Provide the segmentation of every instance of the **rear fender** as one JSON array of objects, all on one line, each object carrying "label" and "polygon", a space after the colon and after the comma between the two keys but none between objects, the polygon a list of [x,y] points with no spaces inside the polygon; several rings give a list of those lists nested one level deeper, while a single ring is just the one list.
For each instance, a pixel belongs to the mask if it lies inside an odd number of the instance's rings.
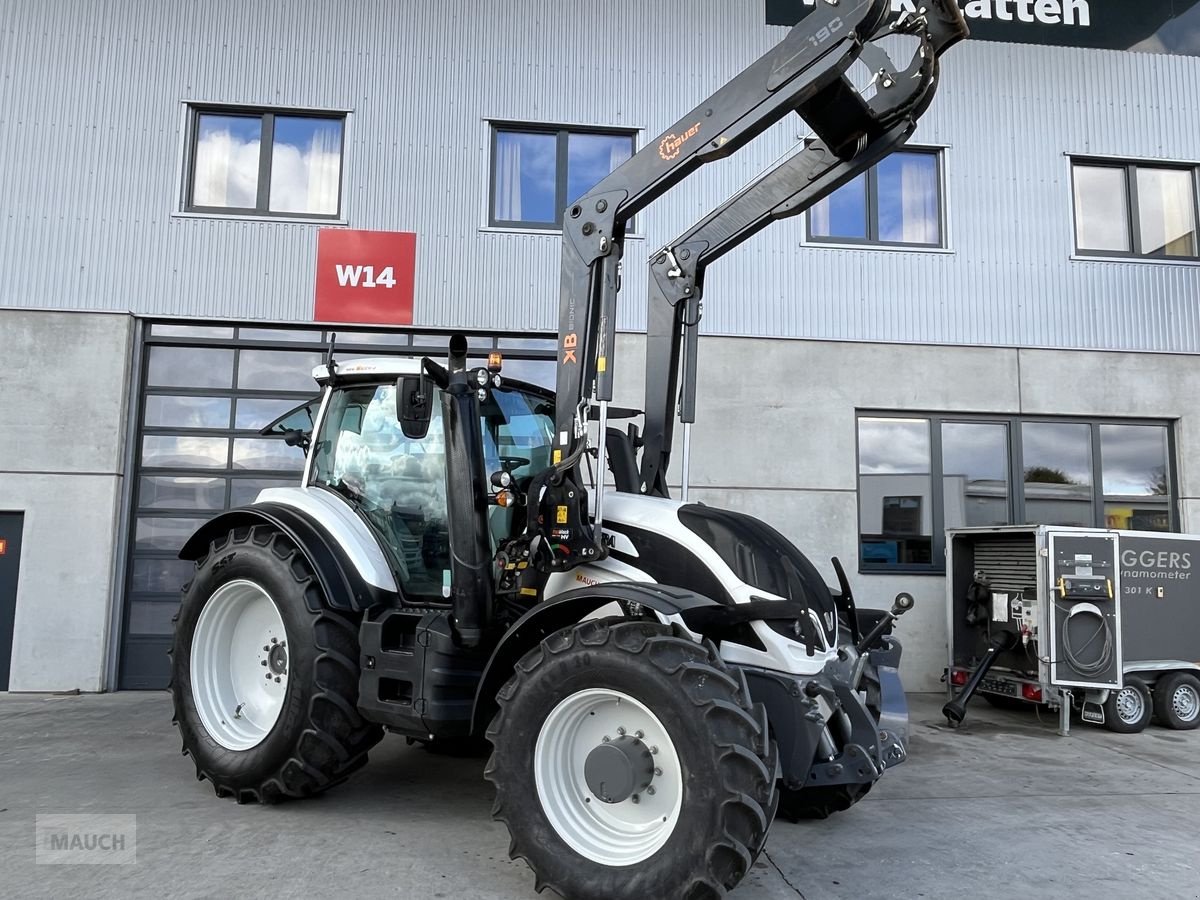
[{"label": "rear fender", "polygon": [[293,507],[275,503],[261,503],[227,511],[210,520],[190,537],[178,554],[181,559],[196,561],[207,555],[212,544],[223,540],[228,533],[236,529],[264,525],[270,526],[284,533],[297,547],[313,571],[330,609],[360,611],[376,605],[395,601],[396,594],[370,584],[365,580],[339,544],[315,519]]},{"label": "rear fender", "polygon": [[524,615],[508,630],[490,658],[478,688],[473,708],[472,729],[474,734],[482,736],[497,708],[496,695],[510,677],[518,661],[549,635],[576,624],[603,607],[613,603],[633,603],[657,613],[665,619],[682,615],[690,610],[719,605],[710,598],[681,589],[654,584],[625,582],[600,584],[566,592],[538,605]]}]

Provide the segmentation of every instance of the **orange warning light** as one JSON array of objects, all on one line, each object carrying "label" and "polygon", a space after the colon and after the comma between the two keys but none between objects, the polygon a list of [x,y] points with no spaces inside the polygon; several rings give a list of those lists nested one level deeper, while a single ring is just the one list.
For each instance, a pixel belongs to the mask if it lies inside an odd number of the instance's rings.
[{"label": "orange warning light", "polygon": [[489,354],[488,361],[488,370],[493,373],[499,373],[501,370],[503,361],[501,352],[494,351]]},{"label": "orange warning light", "polygon": [[7,543],[6,539],[0,539],[0,556],[5,555],[7,550]]}]

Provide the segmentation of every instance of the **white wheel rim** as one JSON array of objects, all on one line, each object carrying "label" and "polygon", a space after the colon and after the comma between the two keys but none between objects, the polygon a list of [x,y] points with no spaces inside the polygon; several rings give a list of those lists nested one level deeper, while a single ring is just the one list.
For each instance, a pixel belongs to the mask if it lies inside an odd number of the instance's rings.
[{"label": "white wheel rim", "polygon": [[[629,695],[605,689],[589,689],[570,695],[553,709],[542,726],[534,751],[534,771],[539,800],[548,821],[565,843],[588,860],[607,866],[630,866],[646,860],[663,847],[677,826],[683,799],[683,779],[679,756],[666,728],[644,704]],[[605,803],[592,794],[585,778],[585,765],[588,755],[607,738],[614,740],[623,735],[638,737],[653,754],[654,777],[647,791],[618,803]]]},{"label": "white wheel rim", "polygon": [[193,636],[190,667],[193,700],[204,728],[217,743],[229,750],[246,751],[260,744],[272,730],[282,710],[287,691],[289,670],[287,636],[279,610],[263,587],[246,580],[234,580],[223,585],[210,596],[199,617]]},{"label": "white wheel rim", "polygon": [[1132,723],[1139,721],[1143,716],[1145,708],[1144,697],[1140,691],[1131,687],[1126,687],[1119,692],[1116,702],[1116,711],[1123,722]]},{"label": "white wheel rim", "polygon": [[1172,697],[1172,707],[1175,714],[1182,722],[1189,723],[1195,720],[1200,713],[1200,697],[1195,688],[1188,684],[1184,684],[1177,687]]}]

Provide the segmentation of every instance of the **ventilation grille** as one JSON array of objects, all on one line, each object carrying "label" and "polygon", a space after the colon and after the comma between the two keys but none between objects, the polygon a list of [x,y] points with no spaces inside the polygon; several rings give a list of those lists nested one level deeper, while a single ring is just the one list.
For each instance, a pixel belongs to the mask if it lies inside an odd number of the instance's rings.
[{"label": "ventilation grille", "polygon": [[983,537],[974,543],[974,569],[983,571],[990,579],[992,589],[1017,593],[1029,588],[1036,588],[1037,578],[1037,557],[1035,536],[1031,534],[1001,535]]}]

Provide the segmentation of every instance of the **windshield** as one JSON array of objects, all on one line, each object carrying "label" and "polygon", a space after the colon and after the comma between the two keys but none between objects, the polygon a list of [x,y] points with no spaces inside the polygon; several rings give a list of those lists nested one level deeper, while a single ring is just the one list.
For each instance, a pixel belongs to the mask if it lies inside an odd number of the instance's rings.
[{"label": "windshield", "polygon": [[549,467],[553,440],[553,410],[549,402],[541,400],[538,396],[508,389],[491,391],[488,401],[481,406],[482,427],[486,467],[489,474],[500,469],[500,457],[513,457],[528,461],[512,467],[511,471],[519,479],[534,475]]},{"label": "windshield", "polygon": [[412,599],[440,602],[449,595],[450,564],[446,506],[445,446],[439,401],[432,404],[433,413],[427,436],[419,441],[405,437],[396,418],[396,390],[394,385],[370,385],[334,391],[314,454],[314,483],[334,489],[353,502],[379,533],[394,556],[405,595]]}]

